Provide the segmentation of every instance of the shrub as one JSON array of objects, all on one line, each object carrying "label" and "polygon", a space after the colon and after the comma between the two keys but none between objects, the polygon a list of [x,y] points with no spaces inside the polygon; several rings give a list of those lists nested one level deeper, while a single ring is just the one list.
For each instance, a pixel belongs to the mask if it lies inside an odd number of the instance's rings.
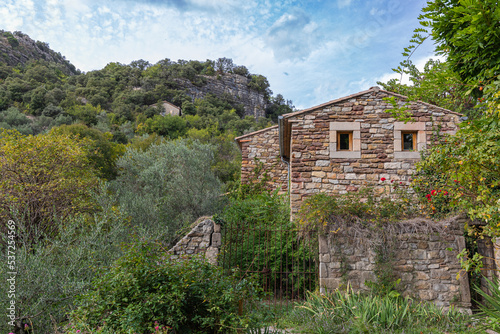
[{"label": "shrub", "polygon": [[80,298],[77,309],[71,314],[72,333],[78,330],[84,333],[92,333],[100,328],[103,333],[151,333],[158,324],[170,327],[174,333],[220,333],[236,332],[237,328],[247,327],[247,318],[238,315],[238,301],[242,300],[251,301],[256,291],[248,280],[238,280],[235,275],[226,276],[221,268],[212,265],[197,256],[190,259],[174,259],[157,244],[145,242],[133,243],[124,256],[115,262],[108,272],[94,280],[92,290]]},{"label": "shrub", "polygon": [[[122,254],[120,243],[126,241],[129,230],[125,220],[112,204],[112,200],[101,197],[95,200],[102,205],[102,211],[92,219],[88,217],[69,218],[62,221],[54,217],[52,224],[60,231],[57,236],[49,235],[38,229],[34,238],[40,240],[34,244],[28,242],[22,238],[16,239],[15,250],[16,291],[14,299],[16,303],[15,327],[8,325],[6,316],[0,323],[0,333],[24,333],[25,325],[30,329],[29,333],[54,333],[56,328],[67,319],[66,314],[74,308],[75,297],[88,289],[97,269],[109,265]],[[9,305],[8,288],[7,284],[0,284],[0,305]],[[16,220],[14,230],[18,233],[26,228],[26,222],[22,220]],[[10,277],[6,270],[0,270],[0,278],[3,283]],[[3,234],[2,244],[6,244],[7,234]],[[7,254],[7,248],[0,247],[2,254]]]},{"label": "shrub", "polygon": [[308,333],[414,333],[473,332],[469,328],[470,318],[453,309],[445,312],[432,304],[416,302],[410,299],[405,299],[398,297],[366,295],[350,291],[342,292],[337,290],[326,294],[310,293],[307,300],[301,304],[297,304],[294,310],[287,317],[287,323]]},{"label": "shrub", "polygon": [[[290,297],[295,298],[303,295],[306,288],[314,289],[315,285],[310,278],[316,272],[314,259],[317,251],[317,240],[313,231],[311,235],[303,233],[291,219],[287,197],[279,194],[277,190],[271,193],[267,191],[248,194],[242,199],[231,199],[220,216],[216,216],[216,221],[222,224],[222,230],[224,234],[220,262],[226,268],[232,268],[237,266],[244,272],[261,272],[265,274],[260,276],[262,286],[268,291],[273,291],[283,297]],[[310,271],[311,275],[303,274]]]},{"label": "shrub", "polygon": [[130,215],[134,225],[156,231],[167,243],[172,241],[175,232],[184,224],[193,221],[200,216],[212,214],[218,209],[221,185],[211,169],[211,164],[213,157],[213,152],[210,145],[203,145],[196,141],[181,140],[167,142],[153,143],[145,151],[129,147],[124,155],[118,159],[117,166],[120,172],[118,177],[111,183],[113,188],[117,192],[119,205]]},{"label": "shrub", "polygon": [[[23,237],[36,241],[32,236],[40,230],[47,234],[58,232],[52,222],[54,215],[62,220],[78,212],[85,212],[94,209],[94,203],[90,196],[90,190],[95,188],[97,184],[97,178],[88,160],[83,141],[72,139],[68,136],[51,133],[35,136],[24,136],[15,131],[2,131],[0,135],[0,217],[4,222],[9,219],[22,220],[26,223]],[[5,230],[3,225],[0,230]]]}]

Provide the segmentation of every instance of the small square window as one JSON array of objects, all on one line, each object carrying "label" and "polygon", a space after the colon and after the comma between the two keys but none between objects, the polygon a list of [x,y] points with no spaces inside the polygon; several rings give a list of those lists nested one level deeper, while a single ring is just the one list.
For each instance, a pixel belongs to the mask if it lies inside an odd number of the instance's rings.
[{"label": "small square window", "polygon": [[346,132],[338,131],[337,134],[337,151],[352,151],[353,149],[353,142],[352,137],[353,139],[353,133],[351,132]]},{"label": "small square window", "polygon": [[401,142],[402,146],[401,150],[404,151],[417,151],[417,132],[408,132],[402,131],[401,134]]}]

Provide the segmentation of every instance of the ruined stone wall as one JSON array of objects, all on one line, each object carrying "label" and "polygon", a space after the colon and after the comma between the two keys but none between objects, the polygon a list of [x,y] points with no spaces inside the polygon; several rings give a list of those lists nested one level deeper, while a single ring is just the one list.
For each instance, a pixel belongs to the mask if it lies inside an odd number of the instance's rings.
[{"label": "ruined stone wall", "polygon": [[242,156],[241,181],[243,184],[248,183],[253,175],[256,166],[255,157],[264,164],[264,170],[268,173],[270,180],[268,183],[268,187],[273,190],[279,188],[283,191],[287,191],[288,187],[288,166],[280,160],[279,151],[279,140],[278,127],[275,126],[256,132],[247,137],[243,136],[238,140],[241,146]]},{"label": "ruined stone wall", "polygon": [[203,255],[211,264],[217,264],[217,258],[221,244],[221,240],[220,225],[216,224],[211,218],[203,218],[198,220],[192,230],[185,236],[172,248],[168,251],[176,257],[189,256],[196,254]]},{"label": "ruined stone wall", "polygon": [[[324,105],[310,112],[290,117],[289,121],[293,122],[291,140],[291,203],[292,213],[296,213],[305,197],[320,192],[339,194],[354,191],[365,186],[373,186],[378,194],[389,193],[391,190],[390,181],[407,184],[414,171],[414,164],[420,157],[420,152],[401,152],[401,131],[408,130],[418,132],[418,150],[422,151],[435,140],[434,134],[455,133],[458,127],[460,115],[425,103],[411,103],[414,122],[403,123],[395,120],[390,113],[384,112],[393,107],[381,99],[390,95],[375,88],[365,94],[343,99],[328,105]],[[354,131],[354,152],[336,152],[336,131]],[[383,177],[390,182],[380,182]]]},{"label": "ruined stone wall", "polygon": [[[466,309],[470,308],[470,292],[468,276],[462,272],[458,281],[456,276],[461,270],[457,255],[465,246],[465,241],[463,235],[463,228],[466,218],[458,216],[446,221],[438,222],[430,222],[424,219],[402,222],[395,225],[399,231],[391,241],[392,245],[381,245],[391,247],[393,256],[392,268],[396,279],[401,279],[400,283],[396,288],[405,296],[434,303],[438,306],[447,308],[452,305]],[[367,281],[377,282],[374,271],[377,265],[376,261],[377,237],[370,233],[364,234],[358,230],[356,234],[352,229],[345,229],[334,233],[328,233],[320,236],[319,248],[320,270],[320,286],[322,291],[331,291],[340,287],[349,285],[354,291],[368,290]]]}]

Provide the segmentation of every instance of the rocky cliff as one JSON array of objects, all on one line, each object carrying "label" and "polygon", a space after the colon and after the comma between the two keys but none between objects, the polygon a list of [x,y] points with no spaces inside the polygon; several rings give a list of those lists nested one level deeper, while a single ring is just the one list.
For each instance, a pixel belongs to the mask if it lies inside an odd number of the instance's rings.
[{"label": "rocky cliff", "polygon": [[254,90],[247,85],[251,81],[247,77],[236,74],[222,74],[224,75],[210,76],[203,76],[205,84],[201,86],[197,86],[186,79],[180,79],[176,80],[187,92],[193,99],[199,98],[203,98],[208,94],[212,94],[218,96],[218,97],[227,96],[234,100],[235,102],[244,106],[245,116],[249,115],[256,118],[261,117],[265,117],[265,111],[268,104],[268,100],[264,94]]},{"label": "rocky cliff", "polygon": [[50,49],[48,44],[43,42],[33,40],[27,35],[20,32],[11,33],[6,31],[0,30],[0,63],[3,63],[9,66],[16,66],[20,64],[24,65],[30,61],[37,60],[43,60],[54,63],[61,64],[60,68],[66,75],[76,74],[80,72],[68,61],[61,54]]}]

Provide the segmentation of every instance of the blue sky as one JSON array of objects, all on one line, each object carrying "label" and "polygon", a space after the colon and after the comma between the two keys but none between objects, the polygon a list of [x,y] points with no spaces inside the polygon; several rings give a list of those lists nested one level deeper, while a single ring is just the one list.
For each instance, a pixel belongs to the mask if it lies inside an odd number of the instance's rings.
[{"label": "blue sky", "polygon": [[[422,0],[283,0],[279,1],[263,0],[3,0],[0,4],[0,29],[24,32],[34,39],[49,43],[51,48],[61,53],[79,69],[86,72],[104,67],[109,62],[129,63],[134,60],[143,59],[153,63],[165,58],[195,60],[216,59],[220,57],[232,58],[235,64],[244,65],[253,73],[261,74],[267,77],[275,94],[280,93],[287,99],[291,99],[298,109],[309,107],[374,86],[378,80],[384,81],[395,76],[391,70],[402,60],[401,52],[408,43],[414,28],[418,26],[417,17],[426,1]],[[433,46],[430,41],[418,50],[412,59],[418,64],[423,64],[432,54]]]}]

